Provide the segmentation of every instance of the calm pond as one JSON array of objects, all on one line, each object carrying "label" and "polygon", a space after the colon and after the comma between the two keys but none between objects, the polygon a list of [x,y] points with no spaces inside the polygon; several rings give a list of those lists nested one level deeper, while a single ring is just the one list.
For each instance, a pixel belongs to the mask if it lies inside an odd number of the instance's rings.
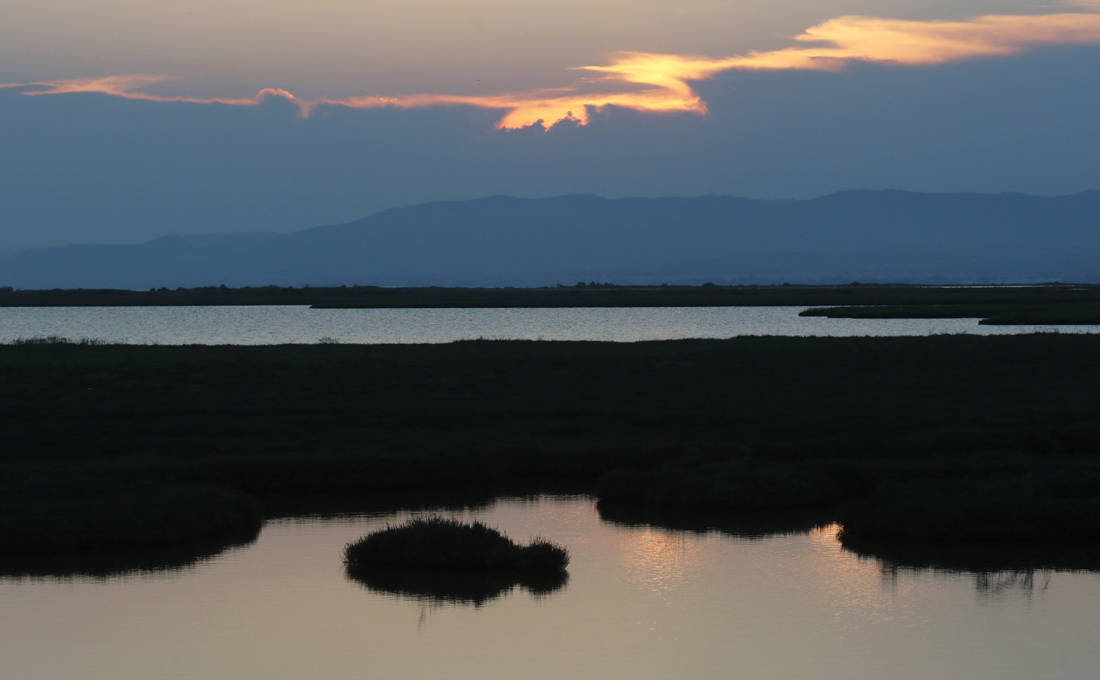
[{"label": "calm pond", "polygon": [[1100,664],[1100,635],[1094,623],[1100,602],[1100,576],[1093,573],[1045,572],[974,574],[901,569],[847,552],[835,541],[835,527],[749,540],[714,531],[700,533],[628,526],[602,521],[589,498],[542,498],[534,501],[504,500],[482,509],[442,513],[466,519],[478,518],[522,541],[541,535],[568,547],[573,557],[566,586],[538,597],[520,588],[479,605],[433,602],[374,592],[344,576],[342,546],[372,530],[405,519],[409,513],[354,518],[269,521],[257,541],[182,570],[99,579],[0,579],[0,651],[6,674],[26,680],[152,678],[562,678],[863,678],[1092,678]]},{"label": "calm pond", "polygon": [[30,337],[59,336],[75,339],[86,338],[133,344],[274,344],[331,341],[351,343],[437,343],[471,339],[582,340],[624,342],[692,338],[724,338],[746,335],[819,336],[918,336],[949,333],[1010,334],[1037,332],[1100,333],[1100,326],[980,326],[977,319],[836,319],[797,316],[805,307],[590,308],[545,309],[521,308],[487,309],[311,309],[305,306],[207,306],[203,307],[78,307],[0,308],[0,343]]}]

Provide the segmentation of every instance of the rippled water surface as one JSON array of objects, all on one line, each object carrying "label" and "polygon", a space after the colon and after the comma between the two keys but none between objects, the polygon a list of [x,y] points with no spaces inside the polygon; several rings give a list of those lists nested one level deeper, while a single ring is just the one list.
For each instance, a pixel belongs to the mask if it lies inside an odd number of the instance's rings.
[{"label": "rippled water surface", "polygon": [[748,540],[717,532],[698,533],[618,525],[601,520],[590,499],[545,498],[534,502],[503,500],[484,509],[446,514],[480,519],[522,541],[541,535],[567,546],[573,556],[566,587],[538,598],[520,589],[480,605],[439,604],[374,592],[346,578],[341,562],[343,544],[407,515],[269,522],[256,542],[179,571],[99,579],[0,579],[0,654],[7,677],[28,679],[211,678],[654,678],[850,679],[855,678],[1089,678],[1100,665],[1100,635],[1094,623],[1100,603],[1100,576],[1093,573],[1041,572],[980,574],[894,569],[875,559],[859,558],[838,546],[834,526],[799,534]]},{"label": "rippled water surface", "polygon": [[725,338],[743,335],[824,336],[885,336],[941,334],[945,333],[1012,334],[1035,332],[1100,332],[1100,326],[980,326],[977,319],[836,319],[797,316],[805,307],[592,308],[543,309],[529,308],[481,309],[313,309],[303,306],[207,306],[203,307],[84,307],[0,308],[0,341],[55,335],[75,339],[88,338],[135,344],[273,344],[330,341],[353,343],[436,343],[479,338],[497,339],[635,341],[692,338]]}]

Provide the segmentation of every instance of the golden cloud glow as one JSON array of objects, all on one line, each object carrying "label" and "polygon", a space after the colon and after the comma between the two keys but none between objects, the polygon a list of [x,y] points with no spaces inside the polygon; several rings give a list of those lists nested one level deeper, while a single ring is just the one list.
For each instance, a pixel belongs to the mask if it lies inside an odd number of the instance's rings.
[{"label": "golden cloud glow", "polygon": [[[703,56],[630,52],[614,53],[607,64],[576,67],[582,78],[574,87],[484,96],[425,94],[391,97],[364,97],[300,99],[284,89],[267,88],[250,98],[234,99],[152,95],[146,89],[169,80],[160,76],[134,75],[0,85],[4,88],[19,87],[28,95],[95,93],[144,101],[255,106],[272,96],[296,103],[304,117],[320,105],[356,108],[415,108],[445,106],[469,106],[505,112],[496,127],[510,130],[538,125],[548,128],[564,120],[586,125],[592,112],[610,106],[652,113],[673,112],[707,114],[707,105],[690,84],[729,70],[837,70],[854,61],[916,66],[1015,54],[1034,46],[1100,43],[1100,13],[1080,12],[1039,15],[988,15],[964,21],[913,21],[860,16],[843,16],[823,22],[794,37],[797,46],[715,59]],[[1100,0],[1070,0],[1085,9],[1100,7]]]}]

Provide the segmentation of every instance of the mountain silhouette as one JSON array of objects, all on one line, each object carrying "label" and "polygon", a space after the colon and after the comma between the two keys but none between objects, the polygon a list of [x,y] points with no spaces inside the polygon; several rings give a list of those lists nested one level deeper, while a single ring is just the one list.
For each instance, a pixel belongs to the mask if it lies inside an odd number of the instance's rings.
[{"label": "mountain silhouette", "polygon": [[626,283],[828,283],[866,281],[966,283],[1100,280],[1100,190],[1053,198],[1016,194],[936,194],[895,191],[846,191],[808,200],[763,200],[728,197],[606,199],[586,194],[540,199],[493,197],[457,202],[438,202],[387,210],[348,224],[317,227],[288,234],[262,233],[167,236],[137,245],[77,245],[27,250],[0,258],[0,284],[23,288],[142,288],[217,285],[548,285],[586,281]]}]

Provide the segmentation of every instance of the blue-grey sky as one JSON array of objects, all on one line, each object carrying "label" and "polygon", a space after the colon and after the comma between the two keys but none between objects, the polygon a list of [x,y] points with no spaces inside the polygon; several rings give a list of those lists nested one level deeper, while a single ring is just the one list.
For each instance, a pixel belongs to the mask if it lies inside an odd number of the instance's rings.
[{"label": "blue-grey sky", "polygon": [[742,0],[738,2],[627,0],[362,1],[214,0],[150,5],[132,0],[10,0],[0,14],[0,141],[0,250],[75,242],[136,242],[164,234],[292,229],[359,218],[382,207],[499,194],[542,196],[579,192],[615,196],[728,194],[765,197],[806,197],[854,187],[1059,194],[1100,187],[1100,2],[998,0]]}]

